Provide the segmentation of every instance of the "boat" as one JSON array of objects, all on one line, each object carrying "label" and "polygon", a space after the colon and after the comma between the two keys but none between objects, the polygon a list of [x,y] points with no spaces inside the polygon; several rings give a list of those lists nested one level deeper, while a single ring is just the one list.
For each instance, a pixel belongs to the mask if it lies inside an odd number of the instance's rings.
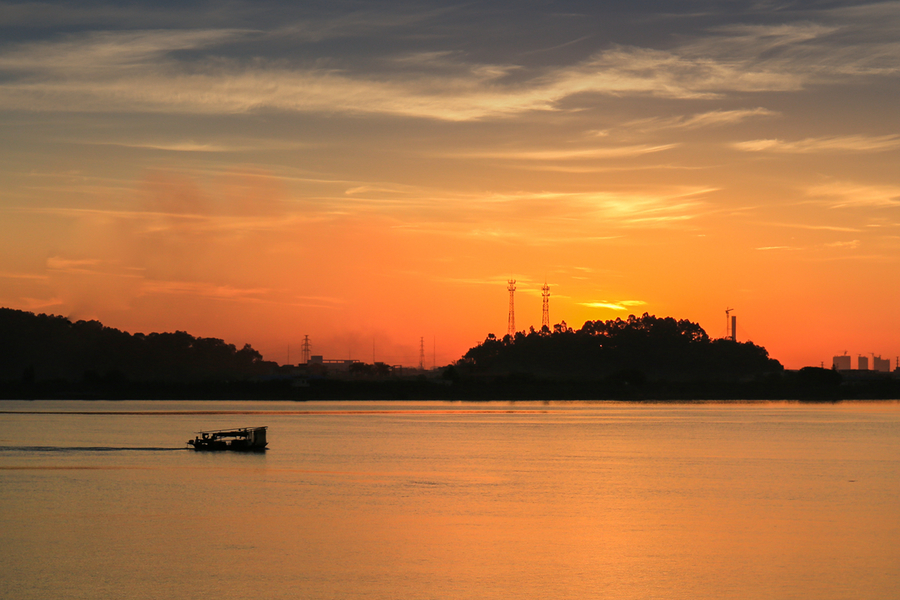
[{"label": "boat", "polygon": [[266,435],[267,427],[253,427],[196,432],[196,438],[187,442],[194,450],[211,451],[221,451],[225,450],[247,452],[262,452],[266,450],[267,442]]}]

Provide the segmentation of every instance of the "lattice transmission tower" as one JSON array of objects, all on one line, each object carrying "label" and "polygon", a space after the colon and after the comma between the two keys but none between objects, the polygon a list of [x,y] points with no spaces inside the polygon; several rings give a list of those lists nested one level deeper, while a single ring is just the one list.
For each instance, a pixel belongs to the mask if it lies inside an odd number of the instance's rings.
[{"label": "lattice transmission tower", "polygon": [[516,289],[516,280],[508,280],[509,302],[508,331],[508,335],[514,336],[516,332],[515,326],[514,303],[514,293]]},{"label": "lattice transmission tower", "polygon": [[305,335],[304,340],[302,346],[302,364],[308,364],[310,359],[310,348],[309,335]]},{"label": "lattice transmission tower", "polygon": [[419,370],[424,370],[424,337],[420,337],[420,353]]},{"label": "lattice transmission tower", "polygon": [[541,330],[545,327],[549,330],[550,326],[549,311],[549,304],[550,290],[549,286],[546,282],[542,287],[543,308],[542,315],[542,323]]},{"label": "lattice transmission tower", "polygon": [[735,309],[731,308],[726,308],[725,312],[726,316],[726,332],[725,339],[731,339],[732,341],[736,341],[736,317],[729,314]]}]

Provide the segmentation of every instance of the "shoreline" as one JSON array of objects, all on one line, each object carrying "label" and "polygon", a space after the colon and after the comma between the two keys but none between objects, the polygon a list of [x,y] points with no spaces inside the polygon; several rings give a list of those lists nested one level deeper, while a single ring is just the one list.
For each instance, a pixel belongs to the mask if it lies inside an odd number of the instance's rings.
[{"label": "shoreline", "polygon": [[0,400],[108,400],[162,401],[166,400],[225,401],[468,401],[477,402],[500,401],[611,401],[634,402],[759,401],[835,402],[845,400],[900,400],[900,379],[889,377],[864,381],[847,381],[834,385],[816,384],[788,377],[745,382],[725,381],[656,381],[637,384],[602,381],[543,380],[513,377],[500,377],[488,380],[447,381],[418,379],[376,380],[312,380],[302,387],[293,386],[290,381],[181,383],[120,383],[102,386],[60,381],[0,384]]}]

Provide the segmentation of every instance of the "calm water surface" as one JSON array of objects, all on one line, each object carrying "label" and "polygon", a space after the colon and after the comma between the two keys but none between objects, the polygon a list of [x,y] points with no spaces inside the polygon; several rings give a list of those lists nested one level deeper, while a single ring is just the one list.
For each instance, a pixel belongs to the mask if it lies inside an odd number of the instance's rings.
[{"label": "calm water surface", "polygon": [[[54,598],[116,599],[401,598],[691,598],[898,598],[900,587],[900,403],[783,404],[369,403],[88,402],[0,402],[0,417],[0,597],[20,600]],[[261,455],[202,453],[184,449],[195,430],[269,425],[270,451]]]}]

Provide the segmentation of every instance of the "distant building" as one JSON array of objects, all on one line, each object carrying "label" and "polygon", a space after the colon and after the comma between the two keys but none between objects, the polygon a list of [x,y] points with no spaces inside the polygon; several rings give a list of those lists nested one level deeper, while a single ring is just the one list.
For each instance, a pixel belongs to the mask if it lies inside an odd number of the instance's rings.
[{"label": "distant building", "polygon": [[840,356],[833,356],[833,369],[840,371],[845,370],[851,370],[852,366],[851,360],[851,356],[845,354]]},{"label": "distant building", "polygon": [[310,372],[318,375],[333,374],[349,374],[352,365],[361,361],[350,359],[326,359],[320,355],[311,355],[307,367]]},{"label": "distant building", "polygon": [[891,372],[891,363],[890,359],[883,359],[879,356],[875,356],[873,359],[873,370],[879,372]]},{"label": "distant building", "polygon": [[858,370],[869,370],[868,357],[860,355],[858,357]]}]

